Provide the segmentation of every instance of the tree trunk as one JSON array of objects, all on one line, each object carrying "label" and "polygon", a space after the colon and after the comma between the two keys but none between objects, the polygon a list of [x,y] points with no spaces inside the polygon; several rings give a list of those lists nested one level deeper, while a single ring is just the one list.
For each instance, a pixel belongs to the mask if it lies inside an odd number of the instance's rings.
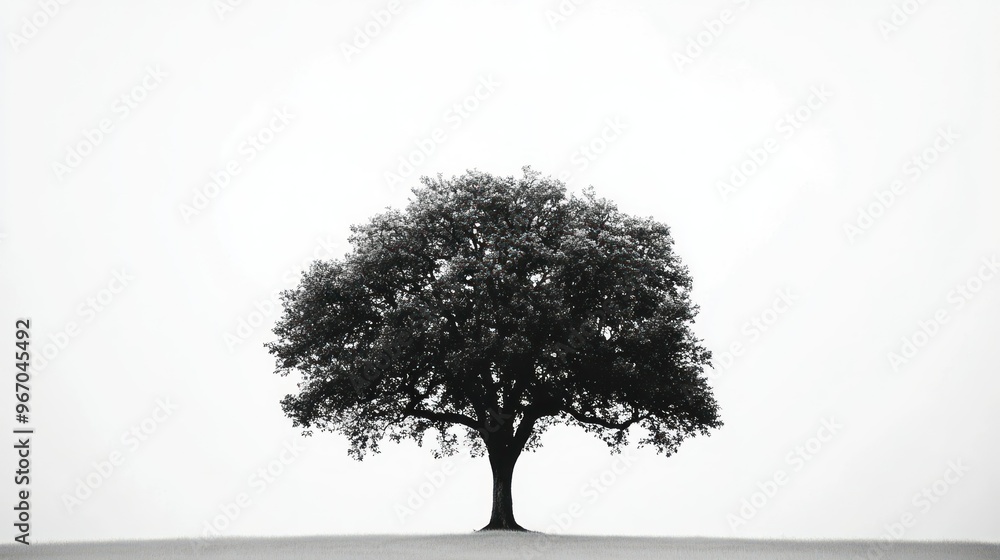
[{"label": "tree trunk", "polygon": [[501,530],[526,531],[515,520],[512,507],[512,494],[511,490],[513,469],[517,459],[518,454],[507,451],[498,451],[490,451],[489,456],[493,479],[493,499],[491,517],[489,523],[481,530]]}]

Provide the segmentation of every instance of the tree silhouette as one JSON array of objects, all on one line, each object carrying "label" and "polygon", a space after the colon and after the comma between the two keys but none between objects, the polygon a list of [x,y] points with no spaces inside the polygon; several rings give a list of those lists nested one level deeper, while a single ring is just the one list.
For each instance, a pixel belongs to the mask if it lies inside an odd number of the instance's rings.
[{"label": "tree silhouette", "polygon": [[475,170],[450,179],[423,177],[405,211],[390,210],[351,230],[352,251],[340,260],[314,262],[297,288],[283,292],[284,313],[273,330],[279,339],[266,345],[277,361],[276,374],[300,373],[299,391],[282,399],[283,411],[308,435],[315,429],[341,433],[350,440],[349,454],[360,461],[367,452],[379,452],[379,441],[413,439],[421,445],[429,429],[438,442],[434,456],[452,455],[464,441],[474,456],[488,455],[493,477],[493,505],[487,529],[523,530],[513,515],[511,489],[513,468],[522,451],[536,448],[543,430],[556,423],[576,424],[600,437],[617,453],[628,441],[630,426],[640,427],[639,445],[650,445],[669,456],[685,438],[720,427],[717,404],[702,373],[711,356],[689,330],[698,308],[688,299],[692,281],[674,251],[667,225],[626,215],[588,188],[582,196],[568,195],[563,184],[524,167],[524,177],[495,177]]}]

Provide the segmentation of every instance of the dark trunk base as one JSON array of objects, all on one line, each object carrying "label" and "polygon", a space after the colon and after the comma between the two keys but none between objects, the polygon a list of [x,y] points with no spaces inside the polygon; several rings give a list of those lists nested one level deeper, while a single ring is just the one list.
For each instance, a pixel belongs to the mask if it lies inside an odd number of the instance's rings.
[{"label": "dark trunk base", "polygon": [[514,522],[494,523],[492,522],[477,531],[508,531],[531,532]]}]

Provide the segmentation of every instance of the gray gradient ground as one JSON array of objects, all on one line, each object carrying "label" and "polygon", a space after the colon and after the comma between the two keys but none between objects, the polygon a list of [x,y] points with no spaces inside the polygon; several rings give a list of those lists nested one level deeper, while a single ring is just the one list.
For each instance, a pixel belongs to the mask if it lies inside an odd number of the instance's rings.
[{"label": "gray gradient ground", "polygon": [[539,534],[491,534],[424,536],[377,536],[222,539],[202,542],[203,548],[196,549],[196,541],[186,540],[43,544],[29,546],[0,546],[0,558],[40,558],[66,560],[153,560],[183,558],[250,560],[266,559],[329,560],[362,558],[447,560],[452,559],[488,560],[493,559],[679,559],[772,559],[929,560],[1000,559],[1000,544],[960,542],[739,540],[731,539],[554,536]]}]

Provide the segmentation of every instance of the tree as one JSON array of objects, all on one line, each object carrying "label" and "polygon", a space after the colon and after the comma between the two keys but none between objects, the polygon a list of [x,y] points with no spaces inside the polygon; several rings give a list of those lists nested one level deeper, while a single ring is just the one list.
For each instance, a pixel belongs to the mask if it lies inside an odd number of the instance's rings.
[{"label": "tree", "polygon": [[423,177],[404,211],[389,210],[350,230],[352,251],[341,259],[314,262],[297,288],[282,293],[284,311],[274,330],[277,340],[266,345],[277,361],[276,374],[300,373],[299,391],[282,399],[283,411],[309,436],[314,428],[340,433],[350,440],[350,455],[359,461],[369,452],[378,453],[380,441],[411,438],[421,445],[429,432],[436,437],[435,457],[453,455],[464,442],[474,456],[488,455],[493,477],[493,505],[487,529],[523,530],[513,515],[511,486],[514,466],[523,451],[538,448],[540,435],[554,423],[576,424],[602,438],[615,453],[628,443],[631,426],[642,432],[639,442],[670,456],[684,439],[722,426],[717,405],[703,374],[711,356],[689,329],[698,309],[690,300],[691,278],[675,254],[667,225],[626,215],[588,188],[581,196],[568,195],[563,184],[525,167],[523,177],[495,177],[475,170],[451,179]]}]

